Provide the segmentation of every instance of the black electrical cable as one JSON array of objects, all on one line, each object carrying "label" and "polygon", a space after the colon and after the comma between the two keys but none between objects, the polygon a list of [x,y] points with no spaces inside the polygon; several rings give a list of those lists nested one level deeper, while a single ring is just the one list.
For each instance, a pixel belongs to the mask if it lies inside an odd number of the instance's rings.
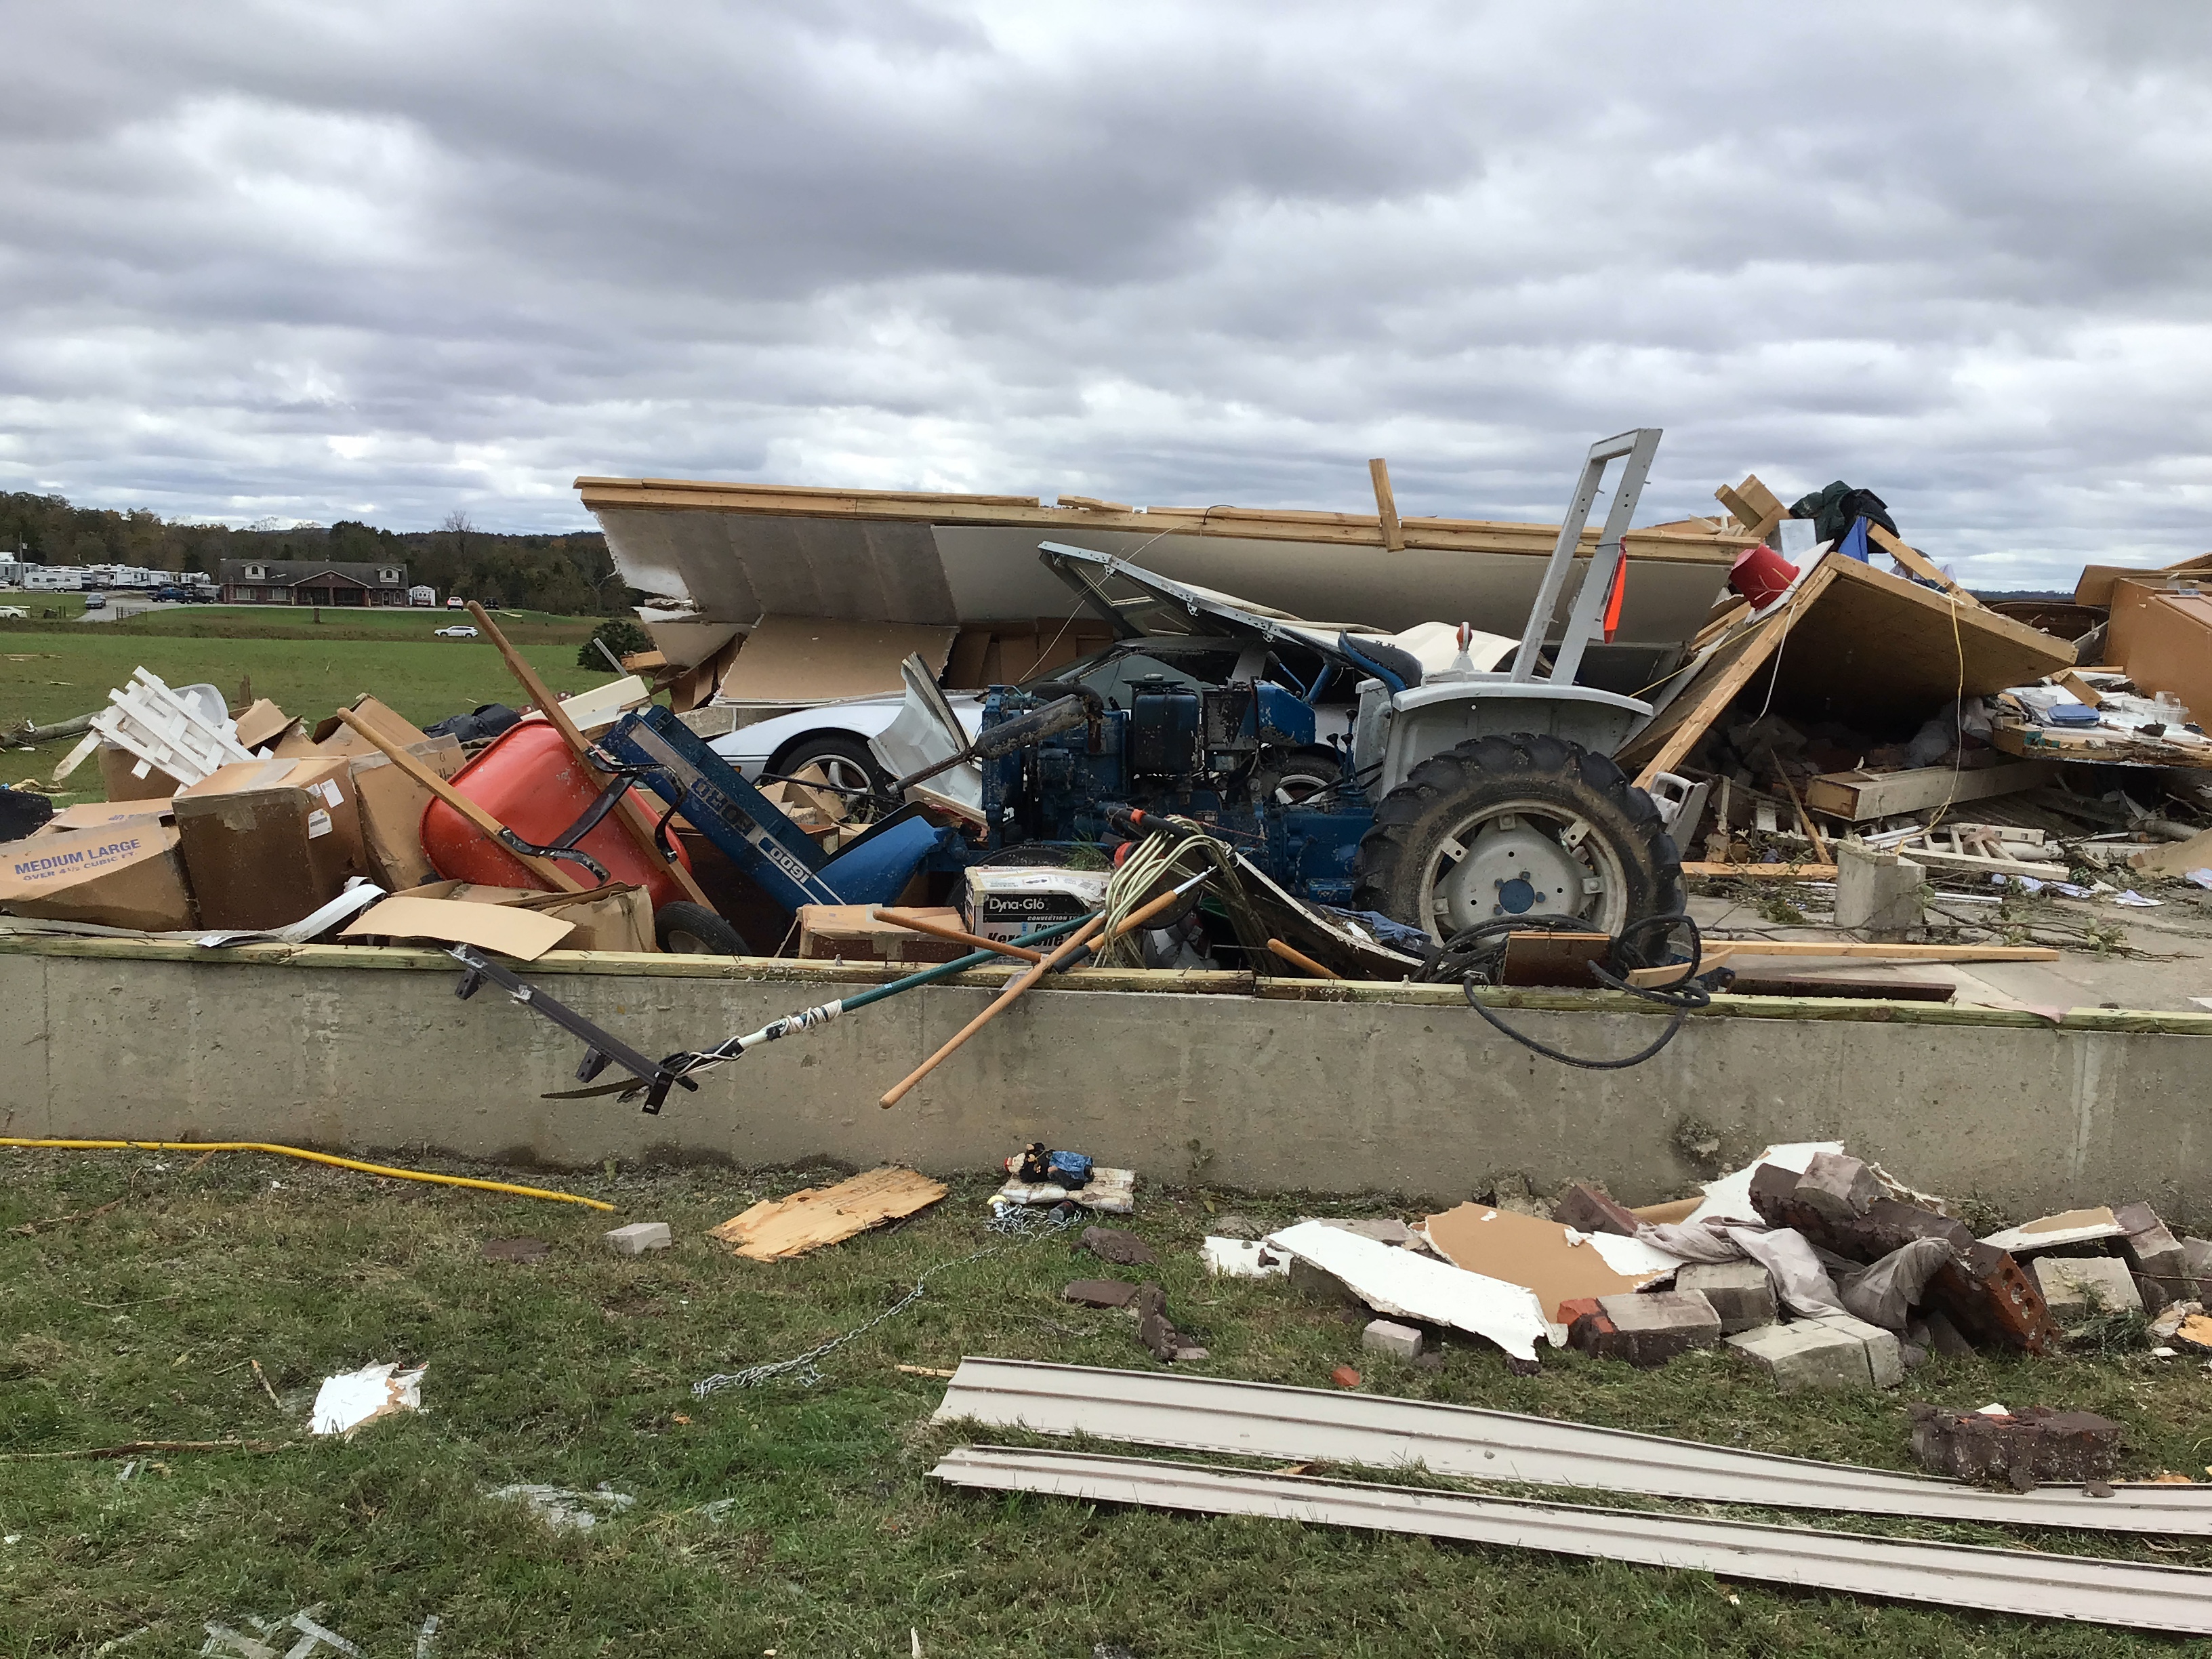
[{"label": "black electrical cable", "polygon": [[[1669,913],[1631,921],[1609,945],[1607,963],[1590,962],[1591,976],[1601,985],[1671,1009],[1674,1014],[1664,1031],[1642,1050],[1623,1059],[1592,1060],[1570,1054],[1517,1030],[1504,1022],[1476,996],[1477,986],[1495,983],[1509,937],[1513,933],[1585,931],[1588,924],[1577,919],[1553,916],[1520,917],[1483,923],[1455,935],[1434,949],[1413,979],[1432,984],[1458,979],[1470,1006],[1489,1024],[1519,1044],[1563,1064],[1591,1070],[1627,1069],[1653,1058],[1674,1038],[1691,1012],[1709,1006],[1712,989],[1733,981],[1733,971],[1721,967],[1701,977],[1696,969],[1702,955],[1702,939],[1695,921],[1684,913]],[[1629,984],[1624,975],[1640,966],[1664,965],[1648,959],[1674,943],[1671,930],[1678,927],[1686,932],[1688,955],[1680,978],[1664,986],[1645,988]],[[1656,944],[1644,944],[1644,935],[1661,934]]]}]

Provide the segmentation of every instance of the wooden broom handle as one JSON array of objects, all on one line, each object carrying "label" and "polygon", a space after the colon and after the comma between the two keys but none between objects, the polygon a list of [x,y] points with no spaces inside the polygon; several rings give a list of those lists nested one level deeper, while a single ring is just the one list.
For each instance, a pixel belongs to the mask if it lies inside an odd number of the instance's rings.
[{"label": "wooden broom handle", "polygon": [[[479,602],[470,600],[467,611],[492,641],[529,699],[560,735],[579,763],[595,779],[605,778],[592,758],[589,744],[556,696],[502,633]],[[714,912],[706,893],[680,860],[664,860],[653,826],[627,788],[619,798],[615,814],[640,850],[657,866],[664,866],[692,901]]]},{"label": "wooden broom handle", "polygon": [[972,933],[929,918],[924,918],[902,909],[878,907],[872,910],[872,919],[902,928],[967,945],[973,949],[983,949],[1032,963],[1042,962],[1042,952]]},{"label": "wooden broom handle", "polygon": [[[991,1004],[917,1068],[883,1096],[878,1104],[887,1109],[892,1106],[940,1063],[1045,975],[1080,949],[1105,922],[1103,911],[1094,915],[1048,957],[1020,975]],[[1188,896],[1181,889],[1170,888],[1127,917],[1108,939],[1117,938],[1142,926],[1151,917]]]}]

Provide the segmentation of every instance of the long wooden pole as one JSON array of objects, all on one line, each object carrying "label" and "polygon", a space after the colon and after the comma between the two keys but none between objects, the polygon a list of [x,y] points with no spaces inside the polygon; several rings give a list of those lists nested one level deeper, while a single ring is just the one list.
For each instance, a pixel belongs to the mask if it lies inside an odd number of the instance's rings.
[{"label": "long wooden pole", "polygon": [[337,710],[337,719],[381,751],[394,765],[474,825],[510,855],[567,893],[587,890],[556,861],[518,852],[498,839],[506,827],[483,806],[453,789],[448,782],[354,715],[350,709]]},{"label": "long wooden pole", "polygon": [[1034,963],[1043,960],[1042,952],[978,935],[903,909],[879,907],[872,910],[872,918],[910,931],[920,933],[975,949],[987,950],[1007,957]]},{"label": "long wooden pole", "polygon": [[[883,1096],[878,1104],[886,1109],[894,1105],[939,1064],[1044,976],[1080,950],[1105,923],[1103,911],[1096,915],[1049,956],[1015,979],[992,1003],[919,1066]],[[1135,929],[1182,898],[1188,886],[1212,873],[1210,870],[1184,886],[1170,889],[1130,915],[1109,936],[1109,940]]]},{"label": "long wooden pole", "polygon": [[[588,744],[555,696],[504,635],[480,603],[471,600],[466,609],[494,644],[528,697],[559,733],[576,760],[592,778],[604,784],[607,778],[592,762]],[[652,823],[627,789],[618,800],[615,814],[640,850],[657,866],[664,865],[691,900],[711,911],[714,908],[703,890],[680,861],[664,860]]]}]

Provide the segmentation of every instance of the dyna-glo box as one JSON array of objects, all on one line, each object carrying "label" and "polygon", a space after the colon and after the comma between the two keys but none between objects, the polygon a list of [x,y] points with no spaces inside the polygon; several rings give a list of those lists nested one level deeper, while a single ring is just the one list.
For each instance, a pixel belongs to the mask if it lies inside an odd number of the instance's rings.
[{"label": "dyna-glo box", "polygon": [[1088,915],[1104,905],[1109,872],[1047,868],[974,866],[966,870],[960,906],[969,930],[986,938],[1006,941],[1036,928]]}]

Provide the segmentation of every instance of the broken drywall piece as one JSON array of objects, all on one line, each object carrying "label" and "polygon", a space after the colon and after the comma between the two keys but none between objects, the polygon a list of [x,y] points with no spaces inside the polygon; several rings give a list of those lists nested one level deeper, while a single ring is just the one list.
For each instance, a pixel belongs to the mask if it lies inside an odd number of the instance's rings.
[{"label": "broken drywall piece", "polygon": [[1256,1241],[1207,1236],[1202,1243],[1202,1257],[1210,1273],[1217,1277],[1259,1278],[1288,1275],[1288,1260]]},{"label": "broken drywall piece", "polygon": [[[1471,1202],[1426,1218],[1427,1237],[1445,1259],[1461,1269],[1529,1289],[1549,1321],[1564,1302],[1635,1291],[1677,1270],[1681,1261],[1637,1240],[1581,1233],[1561,1224]],[[1626,1247],[1621,1257],[1633,1265],[1626,1271],[1616,1266],[1607,1244]]]},{"label": "broken drywall piece", "polygon": [[420,1389],[428,1363],[404,1371],[395,1364],[374,1364],[352,1373],[333,1375],[322,1382],[311,1416],[310,1432],[319,1435],[349,1434],[370,1421],[398,1413],[422,1411]]},{"label": "broken drywall piece", "polygon": [[2125,1231],[2118,1222],[2112,1208],[2100,1206],[2060,1212],[1986,1236],[1980,1242],[2017,1256],[2029,1252],[2123,1237]]},{"label": "broken drywall piece", "polygon": [[1508,1283],[1316,1222],[1304,1222],[1273,1236],[1265,1243],[1334,1277],[1376,1312],[1465,1330],[1488,1339],[1515,1358],[1534,1361],[1537,1340],[1550,1338],[1552,1328],[1535,1294],[1525,1286]]}]

